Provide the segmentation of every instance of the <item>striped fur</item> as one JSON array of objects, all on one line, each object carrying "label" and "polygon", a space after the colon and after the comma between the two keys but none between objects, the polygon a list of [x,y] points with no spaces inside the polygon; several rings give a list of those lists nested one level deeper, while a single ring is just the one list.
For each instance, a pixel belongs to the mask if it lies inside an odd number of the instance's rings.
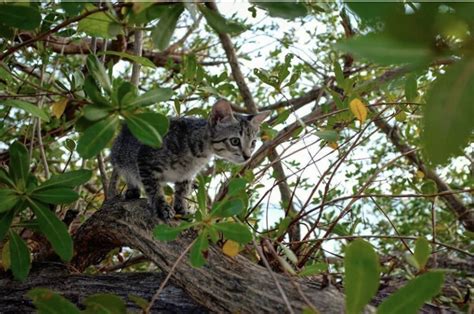
[{"label": "striped fur", "polygon": [[[261,122],[268,116],[269,112],[265,112],[254,115],[240,115],[232,112],[230,103],[224,100],[220,100],[213,107],[208,120],[194,117],[176,118],[170,119],[170,127],[168,133],[164,136],[162,147],[157,149],[140,143],[132,134],[125,124],[112,147],[111,158],[114,168],[125,180],[127,184],[127,190],[125,195],[127,199],[138,198],[140,194],[140,188],[144,188],[151,208],[156,211],[159,216],[166,219],[173,217],[175,213],[184,214],[188,212],[187,205],[185,199],[190,192],[192,183],[195,176],[210,160],[214,156],[239,164],[244,163],[249,159],[254,148]],[[175,183],[175,191],[173,207],[167,204],[163,196],[162,187],[166,183]]]}]

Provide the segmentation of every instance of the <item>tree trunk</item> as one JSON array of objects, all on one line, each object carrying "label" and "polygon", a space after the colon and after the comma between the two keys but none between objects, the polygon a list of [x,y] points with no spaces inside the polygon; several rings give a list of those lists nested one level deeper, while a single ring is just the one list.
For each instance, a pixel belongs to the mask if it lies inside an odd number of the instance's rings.
[{"label": "tree trunk", "polygon": [[[179,263],[173,273],[171,281],[189,294],[194,300],[212,311],[219,312],[264,313],[279,313],[288,312],[288,308],[269,271],[241,256],[230,258],[222,254],[219,248],[211,246],[208,252],[207,265],[201,268],[193,268],[185,258]],[[170,271],[173,265],[185,248],[190,244],[194,237],[194,232],[186,232],[175,241],[166,242],[154,240],[151,229],[160,222],[147,208],[145,200],[124,202],[114,199],[109,201],[79,228],[75,236],[75,246],[76,254],[72,265],[82,271],[88,265],[97,263],[113,248],[119,246],[127,246],[140,251],[166,273]],[[344,313],[344,299],[342,294],[332,286],[324,287],[319,283],[304,280],[279,274],[273,274],[278,281],[292,308],[297,313],[308,307],[304,299],[309,300],[320,313]],[[305,294],[304,298],[300,292]]]},{"label": "tree trunk", "polygon": [[[40,265],[35,265],[35,269],[31,272],[27,280],[23,284],[6,275],[0,278],[0,313],[34,313],[35,309],[29,298],[24,295],[31,289],[38,287],[47,288],[59,293],[70,301],[80,306],[85,297],[97,293],[108,293],[117,295],[127,302],[127,310],[140,310],[139,306],[130,300],[129,295],[137,296],[149,301],[164,279],[164,273],[115,273],[104,275],[93,275],[71,274],[62,266],[52,265],[47,262]],[[152,308],[152,313],[207,313],[208,310],[194,302],[182,289],[172,285],[167,285]]]}]

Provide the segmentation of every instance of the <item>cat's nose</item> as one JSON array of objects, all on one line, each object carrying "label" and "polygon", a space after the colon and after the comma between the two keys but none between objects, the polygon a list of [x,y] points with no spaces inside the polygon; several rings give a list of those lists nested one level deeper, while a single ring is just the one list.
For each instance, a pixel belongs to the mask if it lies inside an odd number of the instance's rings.
[{"label": "cat's nose", "polygon": [[249,155],[244,154],[242,155],[245,161],[248,161],[246,160],[250,159],[251,156]]}]

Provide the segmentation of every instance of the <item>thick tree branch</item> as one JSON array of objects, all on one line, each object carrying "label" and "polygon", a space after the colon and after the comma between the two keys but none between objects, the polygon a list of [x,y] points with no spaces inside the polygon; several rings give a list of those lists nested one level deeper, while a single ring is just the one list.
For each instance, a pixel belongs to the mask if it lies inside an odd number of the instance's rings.
[{"label": "thick tree branch", "polygon": [[[63,266],[44,265],[37,265],[24,283],[13,280],[7,273],[0,273],[0,313],[36,313],[34,306],[25,294],[31,289],[39,287],[53,290],[77,305],[83,304],[85,297],[98,293],[108,293],[116,295],[126,301],[128,310],[141,310],[130,298],[131,295],[140,297],[146,300],[150,300],[154,292],[160,285],[164,278],[164,273],[113,273],[105,275],[94,275],[70,274]],[[208,313],[206,309],[196,303],[180,288],[172,285],[167,285],[152,309],[152,313]]]},{"label": "thick tree branch", "polygon": [[[210,246],[207,256],[208,264],[201,268],[192,268],[186,260],[178,264],[175,270],[171,281],[182,288],[195,300],[213,311],[220,312],[264,313],[285,312],[286,307],[275,287],[272,277],[265,269],[241,256],[234,258],[225,257],[218,248]],[[166,242],[154,240],[152,236],[152,227],[160,221],[147,210],[146,200],[140,200],[129,202],[122,202],[115,199],[105,203],[102,208],[80,227],[75,236],[75,243],[76,255],[72,265],[80,270],[90,265],[99,262],[113,247],[126,246],[139,250],[167,274],[184,249],[195,237],[194,232],[188,232],[181,236],[175,241]],[[336,289],[330,286],[323,288],[320,283],[314,281],[310,282],[295,278],[308,299],[312,302],[321,313],[343,313],[343,297]],[[291,304],[292,308],[299,312],[307,306],[305,302],[286,277],[280,274],[273,274],[277,277]]]},{"label": "thick tree branch", "polygon": [[[6,50],[6,52],[0,54],[0,61],[1,61],[8,56],[13,53],[24,47],[28,46],[47,37],[48,36],[57,32],[63,28],[71,24],[81,20],[92,14],[99,12],[108,10],[110,6],[104,6],[85,12],[80,15],[66,20],[49,30],[29,39],[18,44]],[[116,5],[116,7],[121,7],[133,4],[131,3],[121,3]]]}]

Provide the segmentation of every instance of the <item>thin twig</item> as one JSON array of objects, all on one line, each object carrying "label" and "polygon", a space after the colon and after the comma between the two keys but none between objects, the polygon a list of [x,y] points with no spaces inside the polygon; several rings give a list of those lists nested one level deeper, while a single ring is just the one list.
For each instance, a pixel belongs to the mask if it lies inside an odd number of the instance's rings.
[{"label": "thin twig", "polygon": [[106,168],[103,157],[101,153],[100,152],[97,156],[98,167],[102,184],[103,186],[104,195],[104,199],[107,200],[108,198],[106,191],[108,191],[109,182],[106,171]]},{"label": "thin twig", "polygon": [[262,250],[257,244],[255,240],[256,239],[253,239],[253,243],[255,248],[263,262],[268,271],[272,278],[275,283],[276,286],[281,295],[283,300],[287,307],[289,312],[292,314],[294,314],[294,310],[293,310],[289,301],[279,282],[271,268],[269,263],[264,254]]},{"label": "thin twig", "polygon": [[[350,240],[360,238],[368,238],[391,239],[400,239],[402,238],[408,240],[417,240],[419,237],[411,236],[406,236],[384,235],[350,235],[348,236],[337,236],[315,239],[311,239],[299,241],[299,243],[310,243],[327,241],[336,240]],[[458,252],[466,255],[470,257],[474,257],[474,254],[456,247],[451,245],[436,241],[435,244],[444,247]]]},{"label": "thin twig", "polygon": [[[395,232],[398,236],[402,236],[401,235],[396,227],[392,221],[388,216],[387,214],[382,208],[375,200],[373,197],[370,197],[370,198],[377,208],[381,211],[392,227]],[[401,238],[401,241],[405,247],[412,255],[414,254],[403,238]]]},{"label": "thin twig", "polygon": [[273,246],[268,240],[269,239],[264,239],[263,241],[276,260],[280,263],[281,267],[293,286],[298,292],[304,301],[308,306],[315,313],[319,313],[319,312],[316,308],[306,296],[303,291],[302,291],[300,286],[288,272],[283,264],[280,259],[280,257],[275,250]]},{"label": "thin twig", "polygon": [[[139,57],[142,56],[143,42],[143,31],[138,29],[136,31],[135,29],[134,40],[134,54]],[[138,86],[139,83],[141,66],[138,62],[133,62],[131,81],[132,85]]]},{"label": "thin twig", "polygon": [[432,256],[433,256],[433,267],[437,268],[437,255],[435,251],[436,239],[436,218],[435,205],[434,207],[435,202],[435,198],[432,198],[431,205],[431,218],[432,236],[432,240],[433,252],[434,252]]}]

